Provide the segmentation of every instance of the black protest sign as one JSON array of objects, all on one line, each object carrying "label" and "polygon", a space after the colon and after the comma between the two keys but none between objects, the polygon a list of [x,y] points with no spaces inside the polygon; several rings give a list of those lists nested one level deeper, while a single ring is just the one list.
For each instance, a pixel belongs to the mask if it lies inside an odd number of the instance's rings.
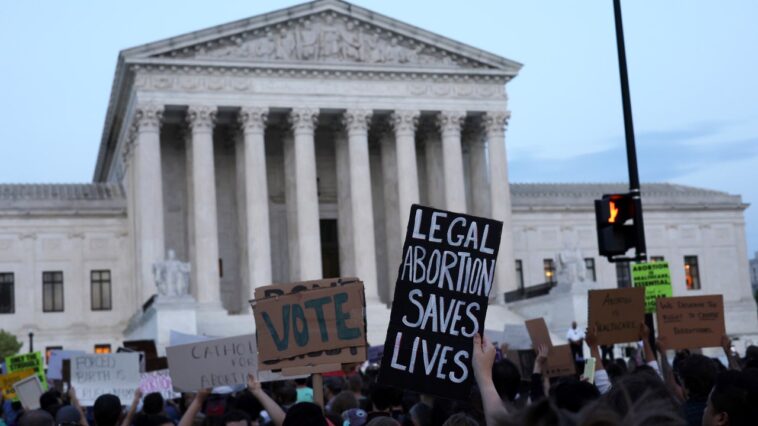
[{"label": "black protest sign", "polygon": [[471,364],[474,336],[483,332],[489,295],[494,285],[495,265],[501,238],[502,222],[489,219],[413,205],[411,209],[394,296],[389,326],[378,381],[383,384],[454,399],[467,399],[474,379]]}]

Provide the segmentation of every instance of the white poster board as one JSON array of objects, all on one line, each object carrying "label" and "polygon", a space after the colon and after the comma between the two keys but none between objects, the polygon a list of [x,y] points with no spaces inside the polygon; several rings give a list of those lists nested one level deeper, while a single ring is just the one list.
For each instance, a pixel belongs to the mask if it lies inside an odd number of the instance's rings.
[{"label": "white poster board", "polygon": [[39,399],[43,392],[41,384],[37,375],[33,375],[17,382],[13,385],[17,396],[23,407],[30,410],[39,409],[40,405]]},{"label": "white poster board", "polygon": [[[220,393],[219,388],[233,388],[247,385],[247,375],[251,372],[258,372],[258,352],[255,334],[225,338],[199,341],[192,343],[167,347],[166,352],[168,360],[170,376],[175,389],[179,391],[193,392],[201,389],[214,388],[214,393]],[[259,381],[264,382],[284,379],[283,375],[268,371],[263,371],[258,373],[257,377]]]},{"label": "white poster board", "polygon": [[174,392],[172,382],[168,369],[142,373],[139,387],[143,395],[146,395],[150,393],[160,393],[163,397],[166,400],[178,398],[181,394]]},{"label": "white poster board", "polygon": [[76,390],[77,396],[82,406],[91,406],[99,395],[109,393],[118,396],[123,404],[129,404],[133,397],[135,390],[140,386],[139,353],[118,353],[114,354],[100,354],[80,355],[71,359],[71,384]]},{"label": "white poster board", "polygon": [[75,350],[54,350],[50,352],[50,357],[48,361],[47,374],[48,379],[59,380],[63,380],[62,367],[63,360],[72,358],[78,355],[84,355],[85,351]]}]

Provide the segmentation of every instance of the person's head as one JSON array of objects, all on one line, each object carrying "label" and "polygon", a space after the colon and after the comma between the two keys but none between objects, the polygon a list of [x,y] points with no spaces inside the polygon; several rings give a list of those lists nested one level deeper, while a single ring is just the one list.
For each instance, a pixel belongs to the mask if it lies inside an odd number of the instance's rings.
[{"label": "person's head", "polygon": [[605,368],[607,374],[611,382],[611,383],[615,383],[620,377],[624,376],[626,369],[626,364],[622,362],[623,368],[617,362],[610,362]]},{"label": "person's head", "polygon": [[727,425],[731,426],[754,425],[758,424],[758,407],[755,402],[758,397],[758,372],[754,371],[745,372],[727,371],[716,376],[715,384],[709,396],[703,416],[702,426]]},{"label": "person's head", "polygon": [[284,382],[280,382],[274,389],[273,395],[276,402],[284,406],[288,406],[296,403],[297,399],[297,391],[294,382],[290,381],[286,381]]},{"label": "person's head", "polygon": [[360,394],[362,391],[363,385],[363,381],[360,375],[358,374],[354,374],[348,378],[348,384],[350,391],[356,394]]},{"label": "person's head", "polygon": [[251,426],[251,419],[248,414],[243,411],[235,409],[225,413],[222,419],[222,424],[225,426]]},{"label": "person's head", "polygon": [[572,321],[571,325],[572,329],[576,329],[577,328],[577,324],[576,321]]},{"label": "person's head", "polygon": [[573,413],[577,413],[589,403],[599,398],[600,394],[597,388],[588,382],[580,381],[574,378],[569,378],[559,382],[551,389],[550,393],[557,407]]},{"label": "person's head", "polygon": [[713,387],[716,378],[717,372],[716,366],[711,359],[699,354],[692,354],[681,361],[679,365],[678,374],[686,393],[688,399],[698,399],[705,400]]},{"label": "person's head", "polygon": [[431,408],[426,403],[420,402],[412,406],[409,411],[411,420],[414,426],[431,426]]},{"label": "person's head", "polygon": [[56,390],[48,390],[42,394],[39,398],[40,408],[47,411],[52,407],[62,405],[61,393]]},{"label": "person's head", "polygon": [[633,415],[639,408],[652,401],[658,407],[662,410],[669,410],[673,412],[677,412],[679,408],[679,404],[675,401],[660,378],[645,374],[630,374],[623,377],[617,381],[608,393],[605,394],[602,399],[603,405],[615,412],[622,418],[627,418],[627,414]]},{"label": "person's head", "polygon": [[298,426],[302,425],[327,426],[328,424],[320,407],[314,403],[306,402],[301,402],[294,405],[287,410],[282,426]]},{"label": "person's head", "polygon": [[399,404],[402,399],[402,390],[392,387],[378,384],[374,384],[371,390],[371,399],[374,407],[374,411],[390,411],[393,406]]},{"label": "person's head", "polygon": [[307,379],[303,378],[298,378],[300,379],[295,379],[295,382],[298,387],[305,386],[307,385]]},{"label": "person's head", "polygon": [[79,423],[81,419],[81,414],[78,409],[70,405],[62,406],[56,413],[55,420],[56,424],[61,425],[74,425]]},{"label": "person's head", "polygon": [[29,411],[24,413],[18,421],[18,426],[55,426],[55,420],[52,415],[48,411],[40,409]]},{"label": "person's head", "polygon": [[332,398],[342,391],[345,387],[344,380],[339,377],[331,377],[324,381],[324,389],[325,397],[327,400]]},{"label": "person's head", "polygon": [[478,422],[464,413],[456,413],[446,420],[443,424],[443,426],[479,426]]},{"label": "person's head", "polygon": [[507,359],[503,359],[494,363],[492,369],[492,378],[498,393],[502,400],[507,401],[513,401],[518,393],[521,380],[520,372],[514,363]]},{"label": "person's head", "polygon": [[161,394],[157,392],[146,394],[143,400],[143,407],[142,411],[146,414],[151,415],[156,415],[162,413],[164,408],[164,400]]},{"label": "person's head", "polygon": [[96,426],[116,426],[122,414],[122,407],[121,402],[118,396],[111,394],[103,394],[96,399],[93,408],[93,413]]},{"label": "person's head", "polygon": [[758,346],[752,345],[751,345],[746,348],[745,357],[745,358],[750,359],[754,359],[758,360]]},{"label": "person's head", "polygon": [[358,401],[354,394],[350,391],[345,390],[341,392],[334,397],[331,403],[331,412],[337,415],[341,415],[344,411],[355,408],[358,408]]},{"label": "person's head", "polygon": [[341,417],[343,421],[343,426],[364,426],[368,421],[368,415],[366,411],[362,409],[358,408],[353,408],[342,413]]},{"label": "person's head", "polygon": [[251,420],[255,420],[259,418],[260,413],[263,409],[263,407],[257,398],[249,391],[245,390],[239,394],[239,395],[236,399],[234,406],[236,410],[240,410],[244,412],[248,415]]}]

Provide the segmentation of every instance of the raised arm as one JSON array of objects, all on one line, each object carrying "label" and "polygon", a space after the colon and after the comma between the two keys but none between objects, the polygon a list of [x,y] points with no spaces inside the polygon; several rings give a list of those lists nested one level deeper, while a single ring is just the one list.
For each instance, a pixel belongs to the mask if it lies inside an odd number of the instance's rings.
[{"label": "raised arm", "polygon": [[252,394],[256,397],[261,404],[268,413],[272,420],[275,426],[280,426],[284,423],[285,414],[284,410],[267,394],[262,390],[261,385],[257,380],[254,373],[248,373],[248,388]]},{"label": "raised arm", "polygon": [[130,426],[133,419],[142,396],[141,389],[137,388],[134,393],[133,400],[128,411],[121,424],[121,426]]},{"label": "raised arm", "polygon": [[548,355],[548,347],[543,344],[538,346],[537,351],[537,356],[535,360],[534,365],[531,383],[530,394],[531,402],[533,403],[547,396],[547,388],[543,382],[543,377]]},{"label": "raised arm", "polygon": [[734,370],[740,371],[741,367],[737,358],[734,354],[731,349],[732,345],[731,339],[727,335],[723,335],[721,340],[721,344],[727,358],[729,366],[729,369]]},{"label": "raised arm", "polygon": [[198,413],[202,408],[204,402],[210,393],[210,389],[206,389],[198,392],[193,400],[190,404],[186,411],[182,416],[178,425],[179,426],[192,426],[195,418]]},{"label": "raised arm", "polygon": [[600,393],[603,394],[607,393],[611,388],[610,378],[605,370],[598,344],[597,337],[597,330],[595,326],[587,328],[585,335],[585,342],[590,350],[590,356],[596,359],[595,370],[595,379],[594,384]]},{"label": "raised arm", "polygon": [[506,420],[508,413],[494,385],[492,377],[492,368],[494,361],[496,352],[494,346],[486,337],[482,338],[481,335],[474,335],[472,366],[475,378],[480,390],[487,425],[496,425]]},{"label": "raised arm", "polygon": [[80,414],[80,421],[79,423],[83,426],[88,426],[88,422],[86,418],[85,412],[81,406],[76,394],[75,387],[70,387],[68,392],[69,400],[72,406],[77,409]]},{"label": "raised arm", "polygon": [[679,401],[684,401],[684,394],[683,390],[676,381],[674,376],[673,369],[668,361],[667,352],[668,347],[666,336],[659,336],[656,341],[657,348],[660,354],[660,363],[661,371],[664,381],[664,382],[669,389]]}]

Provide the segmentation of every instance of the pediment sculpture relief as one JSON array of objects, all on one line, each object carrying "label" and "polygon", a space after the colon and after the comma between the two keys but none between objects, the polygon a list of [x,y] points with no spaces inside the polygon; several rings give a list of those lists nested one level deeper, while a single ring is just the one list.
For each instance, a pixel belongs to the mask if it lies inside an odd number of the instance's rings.
[{"label": "pediment sculpture relief", "polygon": [[204,59],[223,59],[239,61],[271,61],[378,64],[383,65],[400,65],[407,64],[455,68],[488,68],[487,66],[459,55],[333,12],[324,12],[284,23],[249,31],[244,33],[178,50],[161,55],[165,57]]}]

